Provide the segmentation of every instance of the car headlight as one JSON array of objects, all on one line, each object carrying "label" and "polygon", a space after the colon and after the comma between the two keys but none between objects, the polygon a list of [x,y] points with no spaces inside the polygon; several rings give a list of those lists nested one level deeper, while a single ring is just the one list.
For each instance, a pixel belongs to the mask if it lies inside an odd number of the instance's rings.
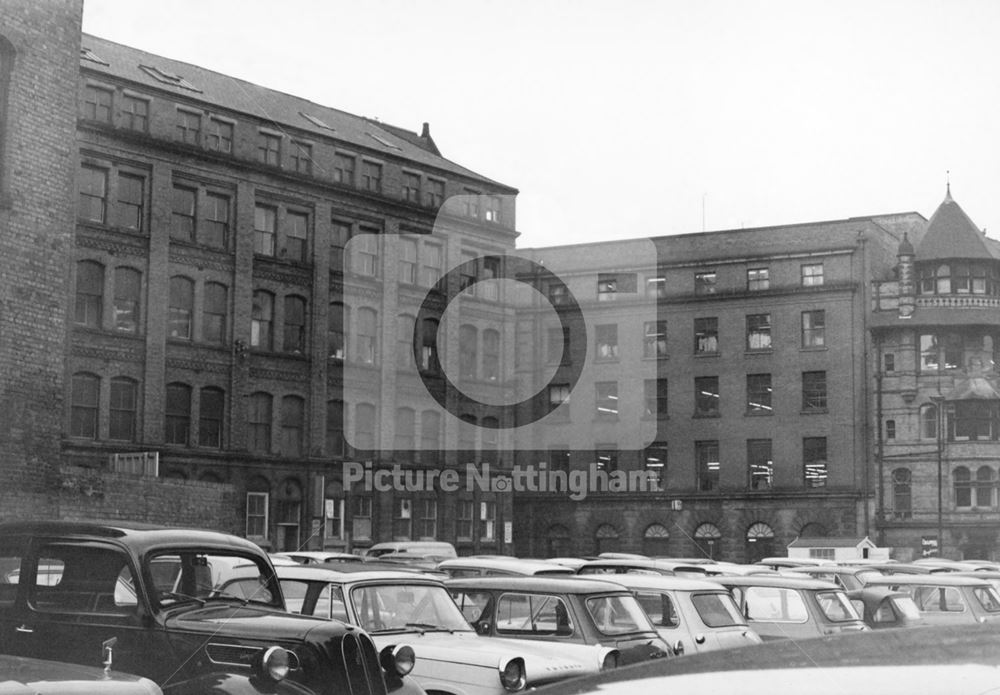
[{"label": "car headlight", "polygon": [[289,651],[281,647],[274,646],[265,650],[262,655],[256,669],[258,676],[270,680],[274,682],[278,682],[286,678],[292,667],[292,656]]},{"label": "car headlight", "polygon": [[522,690],[526,687],[526,678],[525,667],[523,659],[519,657],[515,657],[507,662],[500,670],[500,679],[501,683],[506,690],[512,692],[516,692]]},{"label": "car headlight", "polygon": [[601,664],[601,671],[617,668],[620,664],[620,653],[616,650],[611,650],[604,655]]},{"label": "car headlight", "polygon": [[388,672],[394,673],[400,676],[406,676],[413,670],[415,663],[415,654],[413,648],[407,645],[391,645],[382,649],[379,654],[379,659],[381,667]]}]

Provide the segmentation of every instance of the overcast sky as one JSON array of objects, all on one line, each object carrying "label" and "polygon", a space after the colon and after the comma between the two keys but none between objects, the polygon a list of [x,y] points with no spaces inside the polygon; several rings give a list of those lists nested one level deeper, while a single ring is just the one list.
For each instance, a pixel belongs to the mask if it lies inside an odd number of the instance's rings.
[{"label": "overcast sky", "polygon": [[1000,239],[1000,3],[994,0],[866,2],[749,1],[435,0],[85,0],[83,31],[148,51],[196,64],[327,105],[418,131],[425,120],[444,155],[478,172],[518,188],[520,247],[812,221],[914,210],[929,217],[944,196],[946,171],[950,170],[953,195],[977,225]]}]

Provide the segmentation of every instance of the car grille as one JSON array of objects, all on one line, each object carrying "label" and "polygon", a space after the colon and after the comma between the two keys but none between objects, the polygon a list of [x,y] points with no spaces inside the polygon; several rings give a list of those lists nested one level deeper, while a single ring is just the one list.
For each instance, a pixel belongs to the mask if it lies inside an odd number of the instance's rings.
[{"label": "car grille", "polygon": [[342,660],[350,689],[350,695],[385,695],[386,690],[376,649],[371,639],[363,633],[347,632],[343,637],[340,643],[340,656]]}]

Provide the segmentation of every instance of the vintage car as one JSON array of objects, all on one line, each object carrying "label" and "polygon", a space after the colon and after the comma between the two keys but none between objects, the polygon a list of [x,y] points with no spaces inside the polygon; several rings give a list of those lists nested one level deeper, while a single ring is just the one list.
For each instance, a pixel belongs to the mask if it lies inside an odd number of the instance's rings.
[{"label": "vintage car", "polygon": [[503,695],[574,676],[598,671],[602,666],[615,665],[616,650],[584,645],[551,646],[527,641],[517,643],[478,635],[469,625],[440,580],[421,574],[389,571],[343,571],[345,565],[277,567],[283,592],[289,597],[289,606],[303,614],[348,621],[365,629],[382,650],[402,640],[413,648],[417,660],[411,675],[427,692],[442,695]]},{"label": "vintage car", "polygon": [[[271,561],[260,547],[245,539],[217,532],[122,523],[50,521],[0,523],[0,564],[17,583],[0,583],[0,653],[66,661],[86,665],[109,662],[119,669],[151,679],[168,694],[223,693],[325,694],[359,692],[373,695],[422,691],[406,674],[413,664],[412,650],[397,640],[380,654],[369,636],[356,626],[288,614]],[[238,573],[240,583],[229,581]]]},{"label": "vintage car", "polygon": [[988,622],[996,624],[1000,623],[1000,594],[990,581],[973,577],[955,576],[950,572],[921,575],[892,575],[871,580],[867,586],[883,586],[909,594],[926,622],[931,625],[944,624],[972,624]]},{"label": "vintage car", "polygon": [[[104,668],[7,655],[0,655],[0,694],[7,695],[159,695],[163,693],[157,685],[148,679],[111,670],[109,665]],[[95,658],[95,664],[100,662]]]},{"label": "vintage car", "polygon": [[874,567],[856,566],[824,566],[801,566],[782,570],[786,576],[796,576],[800,575],[834,583],[842,587],[846,591],[851,591],[863,588],[871,578],[884,576],[880,570]]},{"label": "vintage car", "polygon": [[916,605],[907,593],[882,586],[870,586],[848,592],[848,597],[867,625],[873,629],[880,629],[922,626],[927,624]]},{"label": "vintage car", "polygon": [[611,575],[633,573],[657,574],[671,576],[681,576],[704,577],[708,575],[706,565],[668,559],[599,559],[586,562],[575,571],[580,575]]},{"label": "vintage car", "polygon": [[512,639],[531,639],[563,645],[583,644],[604,646],[617,650],[621,664],[629,664],[669,655],[669,647],[657,634],[656,630],[633,596],[618,584],[590,579],[539,576],[453,578],[445,583],[463,614],[480,635]]},{"label": "vintage car", "polygon": [[614,576],[614,581],[628,589],[637,599],[656,627],[660,635],[677,655],[747,646],[761,642],[760,636],[751,628],[728,592],[716,582],[682,577],[632,573]]},{"label": "vintage car", "polygon": [[437,565],[437,569],[452,577],[540,575],[574,575],[574,570],[566,566],[544,560],[530,560],[511,557],[484,556],[458,558],[442,561]]},{"label": "vintage car", "polygon": [[635,695],[641,693],[668,693],[672,695],[773,695],[793,692],[814,695],[976,695],[995,692],[1000,664],[1000,634],[994,625],[925,627],[918,630],[884,630],[800,640],[774,641],[735,650],[688,655],[679,659],[659,660],[559,683],[538,690],[536,695]]},{"label": "vintage car", "polygon": [[787,639],[801,639],[844,632],[866,631],[870,629],[863,621],[841,587],[828,582],[805,578],[764,575],[746,576],[714,576],[711,580],[725,586],[732,595],[751,628],[764,640]]}]

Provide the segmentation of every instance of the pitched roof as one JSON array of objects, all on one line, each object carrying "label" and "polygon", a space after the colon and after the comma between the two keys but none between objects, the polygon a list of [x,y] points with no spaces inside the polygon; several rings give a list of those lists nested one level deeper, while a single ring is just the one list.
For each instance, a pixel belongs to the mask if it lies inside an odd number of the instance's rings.
[{"label": "pitched roof", "polygon": [[874,547],[874,543],[866,536],[864,537],[799,537],[788,544],[788,547],[857,547],[863,545],[868,545]]},{"label": "pitched roof", "polygon": [[945,198],[930,219],[927,229],[917,249],[916,261],[940,260],[957,258],[970,259],[992,259],[996,257],[991,251],[983,234],[951,196],[949,184]]},{"label": "pitched roof", "polygon": [[441,156],[430,135],[413,132],[267,88],[195,65],[153,54],[84,33],[82,39],[81,67],[97,73],[126,80],[156,91],[171,93],[273,123],[278,127],[287,126],[323,139],[332,138],[360,151],[367,151],[381,157],[399,157],[413,163],[493,185],[515,192],[513,188],[472,171]]}]

